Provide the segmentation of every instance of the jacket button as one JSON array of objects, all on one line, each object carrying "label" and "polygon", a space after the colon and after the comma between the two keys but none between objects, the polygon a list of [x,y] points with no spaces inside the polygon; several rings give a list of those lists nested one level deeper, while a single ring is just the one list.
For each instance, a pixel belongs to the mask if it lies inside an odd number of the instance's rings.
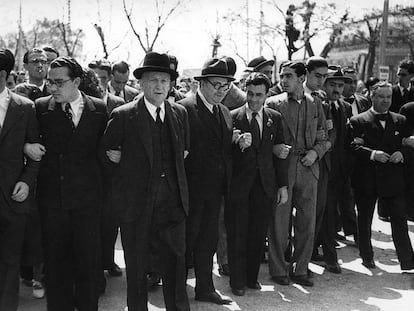
[{"label": "jacket button", "polygon": [[64,176],[60,176],[60,180],[64,180]]}]

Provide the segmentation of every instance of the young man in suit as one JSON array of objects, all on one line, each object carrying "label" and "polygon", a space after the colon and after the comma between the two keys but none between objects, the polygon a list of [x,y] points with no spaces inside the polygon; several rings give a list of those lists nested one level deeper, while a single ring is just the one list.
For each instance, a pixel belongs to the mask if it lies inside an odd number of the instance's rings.
[{"label": "young man in suit", "polygon": [[228,91],[234,78],[230,73],[225,59],[211,58],[204,64],[201,75],[194,78],[201,83],[197,93],[179,102],[187,109],[191,133],[190,152],[185,162],[189,185],[190,205],[189,215],[187,223],[187,259],[188,263],[193,258],[196,278],[195,299],[201,301],[212,302],[218,304],[229,304],[230,300],[222,299],[215,289],[212,276],[213,256],[216,251],[218,238],[218,227],[219,215],[222,198],[228,193],[231,177],[231,147],[233,132],[233,126],[230,112],[221,102]]},{"label": "young man in suit", "polygon": [[99,142],[106,126],[107,118],[106,107],[101,100],[83,94],[78,89],[83,72],[82,67],[72,57],[59,57],[50,63],[47,83],[53,95],[36,100],[36,109],[43,145],[46,151],[39,174],[37,186],[37,195],[43,231],[46,269],[47,305],[49,310],[72,311],[76,308],[80,310],[97,310],[99,293],[98,288],[101,268],[100,247],[100,212],[102,205],[102,171],[98,158]]},{"label": "young man in suit", "polygon": [[351,118],[350,127],[351,147],[356,157],[354,168],[358,175],[353,178],[358,215],[359,250],[363,265],[368,268],[375,268],[374,255],[371,240],[371,231],[372,219],[376,202],[379,198],[386,204],[390,217],[393,241],[396,249],[398,259],[402,270],[410,270],[414,268],[414,255],[408,232],[404,198],[405,185],[404,180],[404,154],[402,150],[402,142],[412,134],[404,116],[389,111],[392,101],[392,86],[385,82],[380,82],[372,87],[372,107],[367,111]]},{"label": "young man in suit", "polygon": [[343,99],[351,105],[352,109],[352,116],[356,115],[369,109],[371,105],[370,101],[364,96],[357,93],[356,92],[358,81],[357,73],[355,69],[351,67],[346,67],[342,69],[344,76],[349,78],[345,82],[343,93]]},{"label": "young man in suit", "polygon": [[405,104],[409,102],[414,101],[414,90],[411,86],[410,81],[414,76],[414,61],[405,59],[400,62],[397,73],[398,79],[398,83],[392,87],[392,102],[389,110],[393,112],[399,112],[400,108]]},{"label": "young man in suit", "polygon": [[126,84],[129,80],[129,75],[130,73],[129,66],[125,61],[115,62],[112,66],[110,83],[109,81],[108,86],[108,91],[116,96],[123,98],[126,103],[131,102],[139,93],[139,91],[132,87]]},{"label": "young man in suit", "polygon": [[34,143],[39,142],[39,136],[33,102],[26,98],[15,94],[5,87],[7,78],[14,66],[15,61],[12,53],[5,49],[0,49],[0,173],[0,293],[0,310],[16,311],[18,306],[20,257],[22,252],[24,233],[26,221],[26,216],[33,204],[33,190],[40,163],[26,158],[23,153],[24,143]]},{"label": "young man in suit", "polygon": [[[319,172],[319,161],[327,150],[326,141],[326,121],[321,102],[317,99],[304,93],[303,87],[306,71],[305,63],[299,62],[287,62],[282,65],[280,76],[285,93],[270,97],[266,101],[267,106],[281,113],[283,120],[283,129],[286,143],[292,147],[288,157],[288,177],[289,181],[288,194],[288,201],[274,210],[269,232],[269,269],[273,280],[279,284],[284,285],[289,285],[288,273],[293,281],[304,286],[313,286],[313,282],[308,275],[308,264],[311,258],[314,243],[317,188]],[[289,271],[284,256],[289,236],[289,225],[293,206],[297,210],[293,226],[295,233],[293,244],[294,251],[290,260]]]},{"label": "young man in suit", "polygon": [[144,95],[114,110],[104,136],[103,145],[113,166],[113,199],[117,204],[117,213],[120,224],[127,276],[127,303],[129,311],[148,310],[147,277],[150,255],[153,251],[160,260],[159,264],[163,283],[164,302],[167,310],[190,311],[186,288],[185,246],[185,220],[188,213],[188,189],[184,166],[184,159],[188,152],[189,133],[187,111],[180,105],[166,101],[170,87],[170,82],[178,76],[177,72],[171,69],[168,55],[151,52],[145,56],[143,65],[134,71],[134,76],[139,79]]},{"label": "young man in suit", "polygon": [[234,294],[240,296],[244,296],[246,287],[258,290],[262,288],[257,279],[259,271],[262,254],[264,250],[264,240],[266,236],[273,205],[284,204],[287,200],[287,189],[288,181],[286,160],[274,158],[273,153],[273,147],[284,142],[281,114],[272,109],[263,107],[268,92],[271,86],[271,82],[263,73],[252,73],[246,80],[247,103],[241,107],[231,112],[235,129],[240,131],[241,135],[251,132],[252,142],[251,147],[245,148],[242,138],[232,145],[233,171],[229,197],[225,210],[228,245],[228,255],[230,271],[230,285]]}]

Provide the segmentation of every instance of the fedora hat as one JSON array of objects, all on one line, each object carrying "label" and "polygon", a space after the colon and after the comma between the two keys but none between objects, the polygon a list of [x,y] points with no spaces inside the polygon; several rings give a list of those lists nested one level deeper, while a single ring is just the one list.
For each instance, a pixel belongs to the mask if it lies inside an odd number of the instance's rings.
[{"label": "fedora hat", "polygon": [[204,63],[200,76],[195,76],[194,79],[199,81],[200,80],[211,77],[219,77],[228,79],[229,81],[233,81],[236,79],[231,74],[229,71],[226,59],[211,58]]},{"label": "fedora hat", "polygon": [[173,66],[170,61],[170,57],[166,54],[161,54],[154,52],[148,52],[145,56],[142,66],[134,70],[133,74],[137,79],[141,79],[143,72],[162,72],[169,73],[171,77],[171,80],[175,80],[178,76],[178,74]]},{"label": "fedora hat", "polygon": [[334,65],[330,65],[329,67],[328,65],[328,73],[327,77],[325,81],[332,80],[341,80],[345,82],[346,81],[352,81],[352,79],[350,77],[346,76],[345,77],[342,69],[341,66]]},{"label": "fedora hat", "polygon": [[265,57],[261,56],[260,56],[253,59],[248,63],[247,67],[253,68],[253,71],[259,70],[261,68],[267,65],[269,65],[273,66],[274,64],[274,60],[267,60]]}]

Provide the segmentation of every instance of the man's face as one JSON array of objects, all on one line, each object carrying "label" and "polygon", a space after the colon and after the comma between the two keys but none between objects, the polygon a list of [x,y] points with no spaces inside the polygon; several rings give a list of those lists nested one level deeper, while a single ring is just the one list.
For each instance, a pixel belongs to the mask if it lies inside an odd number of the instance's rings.
[{"label": "man's face", "polygon": [[168,93],[170,89],[170,83],[171,81],[170,74],[162,72],[144,72],[141,78],[140,83],[143,92],[145,97],[153,104],[157,106],[161,105],[168,96]]},{"label": "man's face", "polygon": [[371,99],[372,99],[373,106],[374,110],[380,113],[383,113],[388,111],[390,106],[391,106],[392,94],[392,88],[387,86],[388,87],[381,87],[373,91]]},{"label": "man's face", "polygon": [[327,96],[328,100],[334,101],[338,100],[341,96],[343,92],[344,88],[344,82],[345,81],[341,80],[330,79],[325,82],[325,89]]},{"label": "man's face", "polygon": [[45,78],[47,74],[47,58],[45,54],[41,53],[30,53],[28,56],[28,63],[24,66],[25,68],[28,72],[29,78],[38,80],[42,79],[46,79]]},{"label": "man's face", "polygon": [[220,104],[223,99],[227,93],[232,83],[225,78],[219,77],[212,77],[201,80],[200,89],[206,100],[211,104]]},{"label": "man's face", "polygon": [[273,66],[271,65],[267,65],[263,67],[258,70],[258,72],[265,74],[270,80],[272,80],[273,68]]},{"label": "man's face", "polygon": [[325,82],[326,76],[327,78],[328,67],[318,67],[320,68],[316,68],[310,72],[307,72],[306,81],[306,85],[310,90],[315,91],[322,89],[323,86]]},{"label": "man's face", "polygon": [[251,84],[246,87],[247,98],[247,102],[249,107],[252,111],[257,112],[261,109],[267,97],[267,95],[266,88],[264,84],[256,85]]},{"label": "man's face", "polygon": [[119,92],[123,91],[123,90],[129,79],[129,71],[128,71],[125,73],[121,73],[117,71],[115,71],[112,77],[111,84],[115,91]]},{"label": "man's face", "polygon": [[102,69],[96,68],[94,70],[98,78],[100,86],[102,90],[106,91],[109,80],[110,82],[110,77],[111,77],[108,72],[108,71]]},{"label": "man's face", "polygon": [[78,87],[80,82],[80,78],[76,78],[72,80],[68,75],[69,69],[65,67],[61,67],[59,68],[53,68],[49,69],[48,78],[48,83],[52,94],[56,102],[61,103],[65,103],[75,100],[78,93]]},{"label": "man's face", "polygon": [[294,69],[287,67],[283,67],[280,74],[281,83],[283,90],[287,92],[288,93],[293,93],[301,87],[303,83],[304,79],[304,75],[298,77]]},{"label": "man's face", "polygon": [[354,73],[348,73],[350,74],[345,73],[344,76],[345,76],[351,79],[352,80],[345,80],[345,83],[343,92],[343,96],[346,98],[347,98],[355,94],[357,88],[358,80],[357,75]]},{"label": "man's face", "polygon": [[6,87],[10,89],[14,89],[14,88],[16,85],[14,78],[12,75],[9,75],[6,81]]},{"label": "man's face", "polygon": [[409,74],[408,70],[404,68],[398,68],[397,75],[399,80],[399,84],[404,87],[408,87],[409,86],[409,82],[412,77],[414,77],[414,74]]}]

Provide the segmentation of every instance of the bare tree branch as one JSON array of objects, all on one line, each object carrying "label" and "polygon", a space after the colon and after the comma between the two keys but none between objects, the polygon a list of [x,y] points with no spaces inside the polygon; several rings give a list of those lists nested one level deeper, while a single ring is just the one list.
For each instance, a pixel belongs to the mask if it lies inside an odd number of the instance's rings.
[{"label": "bare tree branch", "polygon": [[123,6],[125,14],[132,30],[134,34],[137,38],[139,42],[141,47],[144,51],[146,54],[147,50],[143,44],[143,43],[139,34],[136,30],[131,20],[132,8],[128,13],[128,9],[127,11],[125,0],[123,0]]}]

